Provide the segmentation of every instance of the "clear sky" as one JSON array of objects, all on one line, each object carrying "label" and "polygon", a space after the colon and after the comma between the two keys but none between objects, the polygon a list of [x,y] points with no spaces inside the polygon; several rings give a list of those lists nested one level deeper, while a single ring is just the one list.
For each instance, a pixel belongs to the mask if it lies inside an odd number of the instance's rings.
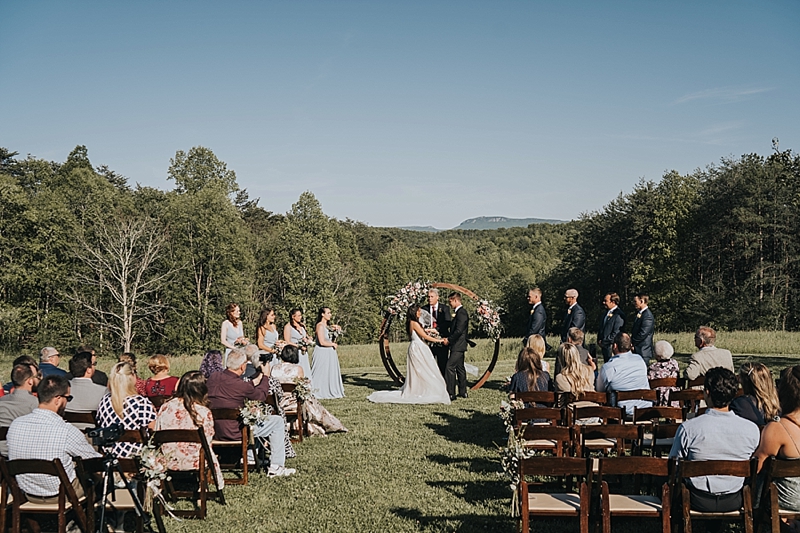
[{"label": "clear sky", "polygon": [[727,157],[750,153],[770,154],[772,137],[779,137],[781,147],[800,151],[800,8],[799,1],[470,1],[215,1],[68,1],[4,0],[0,2],[0,147],[61,162],[76,145],[85,144],[94,165],[105,164],[134,182],[169,190],[166,171],[176,150],[207,146],[237,174],[238,182],[268,210],[284,213],[305,189],[315,193],[327,214],[379,226],[428,225],[449,229],[469,217],[489,215],[567,219],[598,209],[642,178],[658,180],[667,169],[687,173]]}]

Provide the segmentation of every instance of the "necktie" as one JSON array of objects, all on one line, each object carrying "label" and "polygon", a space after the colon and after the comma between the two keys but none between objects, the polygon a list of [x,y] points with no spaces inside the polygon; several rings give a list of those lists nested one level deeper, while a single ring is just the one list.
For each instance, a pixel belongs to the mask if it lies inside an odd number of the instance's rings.
[{"label": "necktie", "polygon": [[437,322],[437,306],[431,306],[431,312],[433,319],[432,327],[436,328]]}]

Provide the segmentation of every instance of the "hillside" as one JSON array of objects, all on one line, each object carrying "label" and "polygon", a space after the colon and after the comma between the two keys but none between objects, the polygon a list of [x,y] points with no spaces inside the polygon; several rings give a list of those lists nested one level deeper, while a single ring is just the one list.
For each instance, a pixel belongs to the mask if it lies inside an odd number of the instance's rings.
[{"label": "hillside", "polygon": [[[526,227],[531,224],[550,223],[562,223],[565,221],[552,219],[526,218],[521,219],[498,216],[487,216],[468,219],[464,221],[456,227],[451,229],[460,230],[483,230],[518,227]],[[399,228],[407,230],[426,232],[433,232],[446,231],[430,226],[408,226]]]}]

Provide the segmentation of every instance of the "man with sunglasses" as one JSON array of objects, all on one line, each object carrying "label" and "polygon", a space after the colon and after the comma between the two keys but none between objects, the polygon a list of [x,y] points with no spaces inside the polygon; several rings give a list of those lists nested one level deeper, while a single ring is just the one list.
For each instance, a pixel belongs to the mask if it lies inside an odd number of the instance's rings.
[{"label": "man with sunglasses", "polygon": [[[12,368],[11,377],[14,388],[13,393],[0,397],[0,427],[9,427],[16,418],[29,414],[38,407],[38,398],[34,395],[41,378],[37,367],[27,364],[17,364]],[[6,441],[0,441],[0,454],[7,456],[8,450]]]},{"label": "man with sunglasses", "polygon": [[[9,459],[39,459],[49,461],[59,458],[79,498],[83,495],[83,488],[76,475],[73,461],[73,457],[91,458],[101,456],[90,445],[81,431],[63,420],[62,416],[71,397],[69,383],[63,376],[49,375],[42,379],[38,387],[38,408],[31,413],[16,419],[9,428],[7,438]],[[17,477],[18,484],[31,502],[47,504],[57,504],[60,482],[58,477],[40,474],[22,474]]]}]

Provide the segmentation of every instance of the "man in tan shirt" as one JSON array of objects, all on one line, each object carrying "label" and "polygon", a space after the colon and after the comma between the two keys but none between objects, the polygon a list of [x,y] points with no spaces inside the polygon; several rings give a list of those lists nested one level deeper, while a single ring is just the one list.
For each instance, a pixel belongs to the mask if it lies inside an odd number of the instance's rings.
[{"label": "man in tan shirt", "polygon": [[735,373],[731,351],[715,347],[716,333],[711,327],[702,326],[697,329],[695,336],[695,344],[699,351],[698,351],[691,356],[689,364],[684,373],[685,377],[692,380],[705,375],[708,370],[717,367],[723,367]]}]

